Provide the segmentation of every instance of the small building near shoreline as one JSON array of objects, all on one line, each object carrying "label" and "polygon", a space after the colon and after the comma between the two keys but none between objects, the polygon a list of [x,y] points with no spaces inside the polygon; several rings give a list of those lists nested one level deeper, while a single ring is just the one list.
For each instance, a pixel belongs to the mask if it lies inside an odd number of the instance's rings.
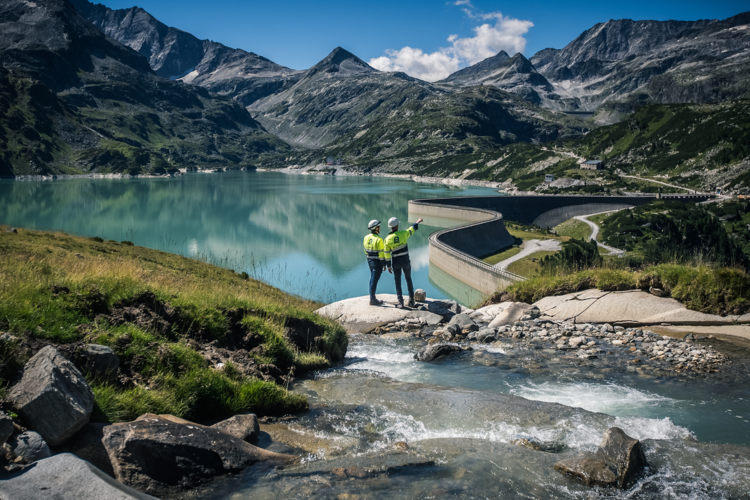
[{"label": "small building near shoreline", "polygon": [[552,174],[545,174],[545,181],[543,182],[549,183],[554,181],[555,180],[555,176]]}]

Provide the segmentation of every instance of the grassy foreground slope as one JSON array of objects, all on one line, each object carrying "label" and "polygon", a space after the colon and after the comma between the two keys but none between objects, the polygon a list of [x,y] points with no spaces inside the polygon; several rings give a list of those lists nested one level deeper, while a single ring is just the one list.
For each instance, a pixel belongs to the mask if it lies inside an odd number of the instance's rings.
[{"label": "grassy foreground slope", "polygon": [[[28,358],[45,345],[52,343],[70,360],[87,343],[109,345],[120,358],[120,376],[115,384],[89,378],[97,400],[93,420],[127,422],[146,412],[167,413],[205,423],[247,410],[261,414],[282,414],[307,409],[306,399],[286,391],[287,375],[327,366],[343,358],[348,340],[341,326],[312,313],[320,304],[288,295],[268,285],[206,263],[129,244],[48,232],[20,230],[10,234],[0,225],[0,332],[9,332],[15,339],[0,341],[0,397]],[[321,339],[310,352],[300,352],[283,336],[285,327],[297,324],[322,333]],[[227,361],[223,367],[209,361],[205,354],[212,349],[248,357],[254,376]],[[155,319],[152,323],[114,319],[113,312],[129,306],[137,307]],[[237,346],[242,343],[256,345],[251,351]]]}]

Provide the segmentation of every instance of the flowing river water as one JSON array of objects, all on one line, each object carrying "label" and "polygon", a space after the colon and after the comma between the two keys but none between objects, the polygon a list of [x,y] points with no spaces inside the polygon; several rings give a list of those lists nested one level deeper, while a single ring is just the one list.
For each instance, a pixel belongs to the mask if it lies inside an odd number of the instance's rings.
[{"label": "flowing river water", "polygon": [[[430,363],[415,362],[413,355],[425,342],[415,337],[398,338],[372,335],[353,335],[345,363],[296,382],[289,389],[309,396],[311,411],[303,415],[263,424],[260,446],[302,456],[302,464],[280,469],[257,466],[193,493],[200,499],[333,498],[340,499],[409,498],[707,498],[750,499],[750,341],[727,337],[705,340],[732,360],[717,373],[696,376],[639,369],[605,358],[588,360],[572,359],[552,350],[512,345],[474,345],[476,349]],[[494,194],[482,189],[460,190],[388,179],[313,177],[241,172],[212,175],[193,175],[178,179],[78,180],[47,183],[0,182],[0,220],[5,223],[122,240],[215,261],[251,273],[289,291],[325,300],[364,294],[367,274],[359,248],[363,227],[370,218],[406,217],[406,200],[416,197]],[[606,428],[616,425],[644,443],[650,473],[627,491],[586,487],[555,472],[552,464],[577,453],[596,449]],[[423,256],[431,227],[417,233],[412,249],[417,284],[434,297],[452,296],[465,303],[474,296],[449,284],[440,289]],[[533,450],[511,444],[519,436],[542,442],[542,450]],[[393,282],[386,276],[380,291],[391,292]]]}]

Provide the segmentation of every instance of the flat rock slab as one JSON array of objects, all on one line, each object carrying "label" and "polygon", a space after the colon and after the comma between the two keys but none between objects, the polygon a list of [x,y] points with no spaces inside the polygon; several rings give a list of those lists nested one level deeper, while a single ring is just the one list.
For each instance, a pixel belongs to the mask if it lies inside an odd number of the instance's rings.
[{"label": "flat rock slab", "polygon": [[649,293],[637,290],[617,292],[608,292],[597,290],[588,290],[560,296],[545,297],[534,304],[541,310],[542,318],[562,321],[573,320],[577,323],[601,323],[622,324],[635,326],[642,325],[659,325],[663,323],[674,325],[732,325],[741,322],[746,323],[750,322],[750,315],[722,317],[690,310],[675,299],[657,297]]},{"label": "flat rock slab", "polygon": [[[392,294],[378,294],[378,298],[385,302],[380,306],[369,306],[369,296],[357,297],[340,301],[325,306],[314,312],[322,316],[339,321],[348,333],[368,333],[379,326],[410,318],[423,317],[428,325],[436,325],[444,321],[444,316],[433,312],[414,309],[402,309],[396,308],[397,296]],[[452,301],[433,300],[428,298],[423,302],[418,303],[432,310],[439,311],[449,311],[449,308],[442,305],[452,306]]]},{"label": "flat rock slab", "polygon": [[115,480],[89,463],[69,453],[64,453],[39,461],[22,471],[0,481],[0,498],[19,500],[37,500],[41,499],[58,500],[158,500],[154,497],[139,492]]}]

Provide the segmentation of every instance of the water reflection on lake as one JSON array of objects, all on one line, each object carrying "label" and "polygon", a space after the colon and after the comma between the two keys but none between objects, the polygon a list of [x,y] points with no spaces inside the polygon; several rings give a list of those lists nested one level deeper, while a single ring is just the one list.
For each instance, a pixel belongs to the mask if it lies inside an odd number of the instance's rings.
[{"label": "water reflection on lake", "polygon": [[[191,174],[175,178],[143,179],[78,179],[43,182],[0,181],[0,222],[35,229],[58,230],[78,235],[131,241],[135,244],[208,260],[252,275],[292,293],[328,302],[367,293],[368,271],[361,246],[368,220],[376,218],[384,222],[393,215],[406,222],[408,199],[456,196],[497,195],[492,189],[474,187],[460,188],[387,178],[288,175],[268,172],[229,172],[218,174]],[[415,287],[426,289],[428,296],[439,298],[450,297],[465,303],[482,298],[478,293],[457,281],[436,277],[429,270],[428,236],[436,227],[422,225],[409,242]],[[385,273],[377,291],[384,293],[395,293],[393,277]]]}]

